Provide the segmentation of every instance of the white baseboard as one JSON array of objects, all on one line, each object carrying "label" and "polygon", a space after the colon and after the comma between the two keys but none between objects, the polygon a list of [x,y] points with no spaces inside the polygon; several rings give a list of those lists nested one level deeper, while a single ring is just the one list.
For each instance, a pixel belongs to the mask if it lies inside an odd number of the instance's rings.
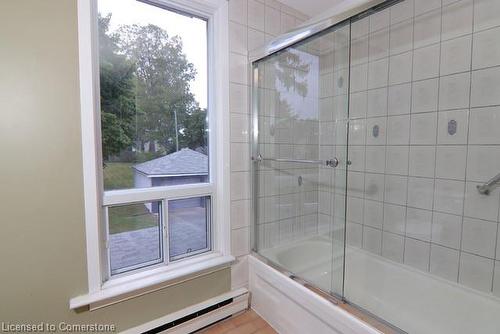
[{"label": "white baseboard", "polygon": [[249,304],[249,294],[247,289],[241,289],[233,290],[229,292],[192,306],[186,308],[165,316],[133,328],[120,332],[123,334],[139,334],[158,327],[184,317],[200,311],[223,301],[233,298],[232,302],[219,308],[173,327],[160,333],[177,334],[188,334],[207,326],[234,314],[238,313],[247,309]]}]

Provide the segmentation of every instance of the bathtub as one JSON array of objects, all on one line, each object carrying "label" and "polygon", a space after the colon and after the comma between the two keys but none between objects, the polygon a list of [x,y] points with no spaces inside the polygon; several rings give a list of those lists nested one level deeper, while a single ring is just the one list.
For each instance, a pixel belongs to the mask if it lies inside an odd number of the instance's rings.
[{"label": "bathtub", "polygon": [[[394,325],[412,334],[421,334],[500,333],[500,300],[496,298],[394,262],[357,248],[349,247],[346,249],[345,294],[350,302],[361,306]],[[280,333],[380,333],[344,310],[270,266],[257,255],[251,255],[249,259],[250,287],[252,294],[252,307]],[[328,239],[318,236],[262,251],[260,255],[277,265],[310,282],[315,282],[318,287],[326,291],[330,284],[332,272],[342,262],[334,260],[342,256],[342,249],[333,249]],[[333,267],[330,260],[333,251]]]}]

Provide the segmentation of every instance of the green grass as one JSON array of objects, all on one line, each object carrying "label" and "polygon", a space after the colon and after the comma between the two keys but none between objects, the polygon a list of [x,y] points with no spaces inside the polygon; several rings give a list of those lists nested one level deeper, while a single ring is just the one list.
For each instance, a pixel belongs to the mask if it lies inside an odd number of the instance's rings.
[{"label": "green grass", "polygon": [[103,172],[104,184],[104,189],[107,190],[133,188],[133,168],[132,170],[133,163],[113,162],[106,162]]},{"label": "green grass", "polygon": [[[157,215],[151,214],[143,204],[132,204],[123,206],[111,207],[109,209],[109,224],[110,234],[136,230],[156,226],[158,225]],[[107,162],[103,171],[104,185],[104,190],[122,189],[133,188],[133,168],[132,170],[133,163],[113,162]]]},{"label": "green grass", "polygon": [[133,204],[115,207],[111,207],[108,209],[109,215],[109,229],[110,234],[137,230],[151,227],[158,226],[158,216],[149,212],[144,204]]}]

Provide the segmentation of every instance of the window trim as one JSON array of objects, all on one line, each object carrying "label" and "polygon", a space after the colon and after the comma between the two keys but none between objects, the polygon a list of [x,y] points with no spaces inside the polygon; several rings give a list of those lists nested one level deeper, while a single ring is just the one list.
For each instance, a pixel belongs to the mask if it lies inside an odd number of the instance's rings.
[{"label": "window trim", "polygon": [[[230,208],[229,136],[228,5],[227,0],[147,0],[146,3],[166,6],[175,10],[191,13],[208,20],[208,73],[209,145],[210,156],[209,161],[210,179],[208,183],[125,190],[116,190],[104,192],[102,188],[99,99],[100,93],[98,80],[99,76],[97,41],[97,0],[77,0],[81,123],[86,247],[88,282],[88,294],[70,299],[70,309],[96,303],[101,304],[112,297],[113,303],[120,300],[119,295],[128,300],[135,292],[139,295],[149,288],[156,291],[158,285],[169,285],[181,277],[188,279],[212,268],[228,267],[234,258],[230,253]],[[207,253],[180,260],[173,264],[150,268],[105,281],[109,267],[103,246],[106,239],[106,225],[103,220],[103,206],[148,200],[165,200],[199,196],[210,195],[212,206],[212,251]]]}]

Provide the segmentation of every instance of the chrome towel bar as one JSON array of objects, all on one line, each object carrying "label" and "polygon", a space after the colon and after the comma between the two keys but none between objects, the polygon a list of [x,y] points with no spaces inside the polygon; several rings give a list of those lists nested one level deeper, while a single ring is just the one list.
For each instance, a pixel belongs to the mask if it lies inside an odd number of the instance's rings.
[{"label": "chrome towel bar", "polygon": [[498,174],[492,178],[482,185],[478,185],[477,188],[478,192],[481,194],[485,195],[489,195],[492,188],[499,182],[500,182],[500,174]]},{"label": "chrome towel bar", "polygon": [[256,162],[266,161],[285,162],[298,163],[313,164],[322,165],[334,168],[338,166],[339,162],[338,158],[334,158],[329,160],[309,160],[293,159],[289,159],[267,158],[263,158],[260,154],[256,157],[252,157],[252,160]]}]

